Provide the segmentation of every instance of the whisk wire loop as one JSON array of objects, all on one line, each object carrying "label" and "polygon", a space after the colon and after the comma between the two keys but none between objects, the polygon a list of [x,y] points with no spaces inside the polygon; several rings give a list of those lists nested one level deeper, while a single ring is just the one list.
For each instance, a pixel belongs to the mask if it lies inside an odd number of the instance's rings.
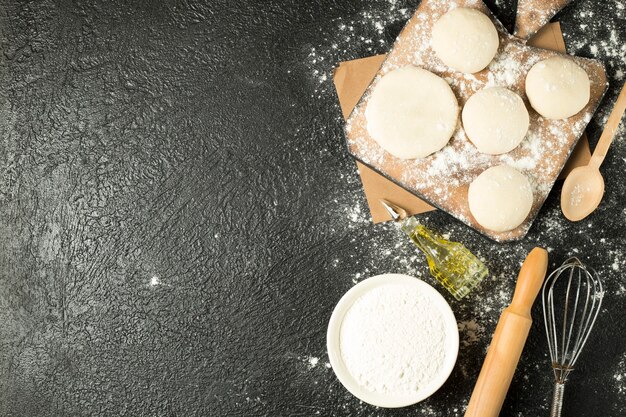
[{"label": "whisk wire loop", "polygon": [[[559,416],[563,397],[564,385],[569,375],[573,370],[583,348],[587,341],[600,310],[604,293],[601,281],[594,270],[585,266],[578,258],[574,257],[569,259],[549,275],[544,284],[542,291],[542,298],[544,321],[548,344],[555,380],[555,395],[552,408],[552,416]],[[557,307],[562,309],[557,315]]]}]

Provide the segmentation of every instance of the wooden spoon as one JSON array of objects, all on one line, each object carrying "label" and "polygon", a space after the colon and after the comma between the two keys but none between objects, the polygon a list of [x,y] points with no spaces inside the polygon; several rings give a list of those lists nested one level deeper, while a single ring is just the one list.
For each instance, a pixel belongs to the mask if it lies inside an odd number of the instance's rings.
[{"label": "wooden spoon", "polygon": [[622,116],[626,108],[626,84],[624,84],[592,156],[587,166],[578,167],[571,171],[564,182],[561,195],[561,209],[566,218],[572,221],[580,221],[593,212],[601,202],[604,192],[604,181],[599,169],[614,138]]}]

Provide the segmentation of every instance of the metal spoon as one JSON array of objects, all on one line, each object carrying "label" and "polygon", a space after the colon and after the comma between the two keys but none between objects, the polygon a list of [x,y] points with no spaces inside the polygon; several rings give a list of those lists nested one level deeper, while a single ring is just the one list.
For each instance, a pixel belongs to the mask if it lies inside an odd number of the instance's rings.
[{"label": "metal spoon", "polygon": [[613,140],[623,114],[626,109],[626,84],[624,84],[606,124],[605,128],[597,144],[588,166],[578,167],[571,171],[564,182],[561,195],[561,209],[566,218],[572,221],[578,221],[584,219],[596,209],[602,200],[604,192],[604,181],[599,169]]}]

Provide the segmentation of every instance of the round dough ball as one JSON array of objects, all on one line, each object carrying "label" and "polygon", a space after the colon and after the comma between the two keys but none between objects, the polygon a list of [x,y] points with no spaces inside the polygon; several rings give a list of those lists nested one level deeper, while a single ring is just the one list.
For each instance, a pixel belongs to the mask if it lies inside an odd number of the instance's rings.
[{"label": "round dough ball", "polygon": [[387,151],[400,159],[411,159],[424,157],[443,148],[448,142],[456,128],[459,109],[457,101],[449,85],[440,77],[424,69],[409,65],[392,71],[383,76],[374,88],[365,111],[368,133]]},{"label": "round dough ball", "polygon": [[509,152],[518,146],[527,133],[529,125],[529,114],[521,97],[508,89],[500,87],[485,88],[471,96],[464,106],[462,113],[463,127],[468,137],[481,153],[494,155]]},{"label": "round dough ball", "polygon": [[526,93],[533,108],[542,116],[549,119],[565,119],[581,111],[587,104],[590,98],[590,82],[587,73],[571,59],[556,56],[536,63],[528,72],[525,83]]},{"label": "round dough ball", "polygon": [[456,70],[466,73],[475,73],[487,67],[496,54],[499,44],[498,33],[492,21],[484,14],[478,10],[467,8],[457,8],[449,11],[440,18],[434,25],[432,33],[432,48],[444,64]]},{"label": "round dough ball", "polygon": [[487,229],[497,232],[505,232],[516,228],[525,220],[531,209],[533,202],[533,195],[531,186],[526,176],[510,166],[502,165],[488,168],[482,173],[469,185],[468,200],[470,211],[478,223]]}]

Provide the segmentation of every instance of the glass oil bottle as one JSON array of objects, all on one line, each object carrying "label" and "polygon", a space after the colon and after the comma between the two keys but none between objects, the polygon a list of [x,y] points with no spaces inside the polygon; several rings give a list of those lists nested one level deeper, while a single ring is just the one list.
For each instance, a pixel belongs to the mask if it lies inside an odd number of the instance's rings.
[{"label": "glass oil bottle", "polygon": [[381,201],[386,209],[395,221],[399,223],[401,228],[410,238],[413,242],[426,256],[431,274],[458,300],[469,294],[488,274],[488,268],[461,243],[448,241],[436,233],[422,225],[413,217],[407,217],[405,211],[401,208],[386,201]]}]

